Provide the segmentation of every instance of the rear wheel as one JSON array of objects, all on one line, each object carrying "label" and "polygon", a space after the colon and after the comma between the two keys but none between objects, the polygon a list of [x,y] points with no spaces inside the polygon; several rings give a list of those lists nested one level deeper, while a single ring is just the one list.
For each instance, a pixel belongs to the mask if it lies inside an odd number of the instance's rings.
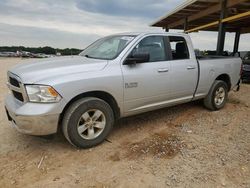
[{"label": "rear wheel", "polygon": [[114,122],[114,115],[112,110],[108,103],[98,98],[89,97],[87,98],[81,99],[75,102],[69,107],[64,116],[63,121],[63,132],[67,140],[73,145],[82,148],[87,148],[92,147],[103,142],[110,132],[113,126]]},{"label": "rear wheel", "polygon": [[219,80],[216,80],[212,86],[208,94],[204,100],[204,104],[206,108],[213,111],[218,110],[224,107],[228,98],[228,88],[227,84],[223,81]]}]

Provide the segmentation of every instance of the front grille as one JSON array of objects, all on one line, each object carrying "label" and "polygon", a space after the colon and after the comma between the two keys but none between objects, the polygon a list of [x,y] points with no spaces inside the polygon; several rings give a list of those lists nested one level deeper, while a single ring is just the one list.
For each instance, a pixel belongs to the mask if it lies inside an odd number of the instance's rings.
[{"label": "front grille", "polygon": [[24,102],[22,101],[24,101],[22,93],[14,91],[12,91],[14,97],[20,101]]},{"label": "front grille", "polygon": [[22,102],[24,102],[23,89],[20,79],[16,76],[12,74],[9,71],[8,74],[9,87],[14,97],[18,100]]},{"label": "front grille", "polygon": [[10,84],[16,87],[20,87],[18,80],[12,77],[9,77],[9,80]]}]

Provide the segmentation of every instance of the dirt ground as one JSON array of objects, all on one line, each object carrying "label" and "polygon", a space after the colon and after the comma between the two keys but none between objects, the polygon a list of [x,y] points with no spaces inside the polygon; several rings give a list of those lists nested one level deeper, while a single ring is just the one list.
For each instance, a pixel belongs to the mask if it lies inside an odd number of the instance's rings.
[{"label": "dirt ground", "polygon": [[102,144],[92,149],[80,150],[71,146],[59,132],[53,139],[48,139],[20,134],[9,125],[4,109],[4,97],[8,92],[5,82],[7,69],[26,60],[14,58],[0,58],[0,65],[0,187],[127,187],[225,187],[243,187],[250,188],[250,85],[243,84],[239,93],[231,92],[226,107],[219,111],[211,112],[203,108],[199,101],[160,110],[120,120],[107,140]]}]

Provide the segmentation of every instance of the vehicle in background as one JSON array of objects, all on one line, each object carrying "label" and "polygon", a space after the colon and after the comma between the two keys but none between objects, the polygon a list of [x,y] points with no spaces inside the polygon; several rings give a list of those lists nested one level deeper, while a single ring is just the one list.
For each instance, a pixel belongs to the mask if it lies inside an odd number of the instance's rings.
[{"label": "vehicle in background", "polygon": [[0,57],[18,57],[18,55],[14,52],[0,52]]},{"label": "vehicle in background", "polygon": [[202,56],[206,56],[205,55],[204,51],[198,50],[200,49],[195,49],[194,51],[196,56],[198,57]]},{"label": "vehicle in background", "polygon": [[242,74],[242,80],[245,81],[250,81],[250,50],[248,53],[247,51],[242,59],[243,63]]},{"label": "vehicle in background", "polygon": [[43,53],[36,53],[38,54],[33,53],[32,56],[35,58],[47,58],[51,56]]},{"label": "vehicle in background", "polygon": [[[204,53],[205,56],[216,56],[217,54],[218,53],[214,50],[205,50]],[[228,56],[231,54],[227,51],[223,51],[222,57],[223,56]]]},{"label": "vehicle in background", "polygon": [[20,64],[8,71],[8,86],[11,92],[5,99],[6,110],[8,118],[16,129],[22,133],[34,135],[46,135],[56,133],[58,129],[62,129],[65,136],[72,145],[83,148],[91,147],[103,142],[110,132],[117,119],[187,102],[203,99],[205,107],[211,110],[219,110],[225,106],[228,96],[228,92],[236,87],[239,88],[242,62],[240,58],[218,56],[196,57],[190,37],[186,34],[166,33],[145,33],[131,33],[112,35],[98,40],[83,51],[79,56],[67,57],[60,57],[37,63]]},{"label": "vehicle in background", "polygon": [[235,53],[238,55],[234,55],[241,58],[242,60],[248,52],[249,51],[240,51]]},{"label": "vehicle in background", "polygon": [[33,57],[31,52],[21,51],[20,54],[21,57],[26,58]]},{"label": "vehicle in background", "polygon": [[31,58],[46,58],[56,56],[54,55],[49,55],[42,53],[33,53],[25,51],[19,51],[15,52],[0,52],[0,57],[16,57]]}]

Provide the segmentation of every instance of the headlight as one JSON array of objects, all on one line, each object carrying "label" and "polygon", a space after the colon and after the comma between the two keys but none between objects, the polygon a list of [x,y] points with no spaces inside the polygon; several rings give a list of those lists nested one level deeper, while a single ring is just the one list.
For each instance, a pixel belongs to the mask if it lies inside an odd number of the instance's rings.
[{"label": "headlight", "polygon": [[25,85],[29,101],[32,102],[50,103],[56,102],[60,101],[61,97],[54,88],[50,86],[40,85]]}]

